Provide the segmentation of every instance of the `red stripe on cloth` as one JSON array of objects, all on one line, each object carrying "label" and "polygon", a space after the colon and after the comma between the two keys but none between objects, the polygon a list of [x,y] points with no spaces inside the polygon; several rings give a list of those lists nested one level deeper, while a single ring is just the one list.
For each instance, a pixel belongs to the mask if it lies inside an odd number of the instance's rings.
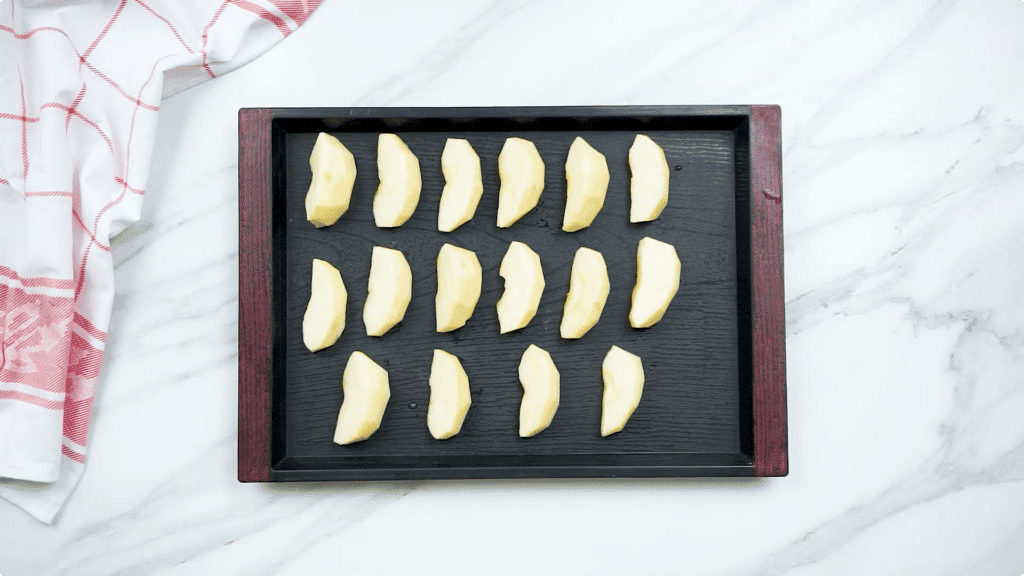
[{"label": "red stripe on cloth", "polygon": [[103,331],[94,326],[87,318],[76,312],[73,318],[74,323],[76,324],[92,337],[99,341],[105,342],[106,332]]},{"label": "red stripe on cloth", "polygon": [[57,410],[63,409],[64,405],[64,401],[59,401],[47,400],[31,394],[8,390],[0,390],[0,399],[7,400],[14,400],[29,403],[46,409]]},{"label": "red stripe on cloth", "polygon": [[83,60],[80,61],[93,73],[119,91],[124,96],[132,102],[140,106],[145,109],[152,111],[159,111],[159,106],[150,105],[135,98],[126,92],[115,82],[109,78],[87,61]]},{"label": "red stripe on cloth", "polygon": [[85,269],[91,248],[94,244],[94,242],[90,242],[86,247],[77,276],[77,284],[75,289],[74,298],[77,301],[81,293],[85,278]]},{"label": "red stripe on cloth", "polygon": [[65,123],[66,128],[69,126],[72,115],[75,114],[78,106],[81,102],[85,94],[87,89],[87,85],[83,82],[82,87],[79,93],[74,100],[71,105],[67,112]]},{"label": "red stripe on cloth", "polygon": [[73,219],[76,224],[84,231],[89,235],[92,241],[95,241],[95,238],[90,230],[84,223],[78,213],[77,209],[73,208],[72,213]]},{"label": "red stripe on cloth", "polygon": [[232,4],[257,15],[262,18],[274,24],[282,34],[286,38],[292,31],[284,21],[279,17],[260,6],[246,0],[230,0]]},{"label": "red stripe on cloth", "polygon": [[138,4],[162,21],[168,26],[174,35],[186,50],[191,54],[195,53],[186,43],[172,24],[165,18],[140,0],[135,0],[137,4]]},{"label": "red stripe on cloth", "polygon": [[28,39],[36,33],[42,31],[50,31],[59,33],[70,41],[72,41],[65,31],[54,27],[41,27],[33,29],[25,33],[18,33],[11,28],[0,24],[0,31],[11,33],[16,39]]},{"label": "red stripe on cloth", "polygon": [[[85,278],[85,270],[92,245],[97,245],[102,249],[109,252],[110,248],[99,242],[95,236],[98,230],[100,219],[110,208],[118,204],[125,196],[127,189],[127,181],[123,179],[122,190],[116,199],[106,204],[95,217],[92,232],[87,229],[93,242],[87,246],[81,262],[75,294],[76,301],[81,293]],[[142,93],[153,78],[158,66],[166,56],[157,60],[151,68],[149,76],[139,89],[138,96],[132,99],[137,104],[133,110],[125,152],[125,163],[124,174],[128,174],[130,165],[132,142],[134,134],[134,124],[139,108],[147,106],[141,100]],[[87,62],[83,59],[87,66],[91,66]]]},{"label": "red stripe on cloth", "polygon": [[76,443],[84,446],[87,440],[88,428],[95,388],[102,363],[103,351],[94,347],[79,335],[73,333],[72,335],[66,382],[66,399],[64,411],[63,435]]},{"label": "red stripe on cloth", "polygon": [[54,393],[64,393],[67,379],[67,360],[71,342],[70,326],[73,316],[74,302],[71,298],[29,293],[19,287],[0,284],[0,322],[2,337],[0,344],[0,381],[24,385]]},{"label": "red stripe on cloth", "polygon": [[20,115],[8,113],[0,113],[0,119],[7,119],[19,121],[33,123],[37,122],[41,119],[37,117],[27,117],[23,115]]},{"label": "red stripe on cloth", "polygon": [[232,0],[224,0],[215,13],[213,17],[210,21],[204,28],[202,36],[202,47],[201,51],[202,57],[202,66],[211,78],[215,78],[216,77],[212,70],[209,66],[207,62],[208,55],[206,51],[206,47],[208,40],[208,33],[210,29],[217,21],[225,8],[230,2]]},{"label": "red stripe on cloth", "polygon": [[88,439],[88,433],[89,423],[93,401],[93,398],[89,398],[82,401],[73,401],[69,395],[67,400],[64,404],[63,435],[74,442],[85,447]]},{"label": "red stripe on cloth", "polygon": [[140,195],[145,195],[145,191],[137,189],[132,187],[123,179],[119,177],[115,177],[115,181],[123,186],[133,193]]},{"label": "red stripe on cloth", "polygon": [[35,191],[33,192],[25,192],[23,196],[30,197],[71,197],[73,193],[62,191]]},{"label": "red stripe on cloth", "polygon": [[9,181],[3,178],[0,178],[0,184],[2,184],[10,186]]},{"label": "red stripe on cloth", "polygon": [[92,242],[102,249],[109,252],[110,248],[101,243],[82,221],[77,211],[73,209],[72,212],[74,220],[89,236]]},{"label": "red stripe on cloth", "polygon": [[0,275],[16,280],[24,286],[29,287],[44,287],[60,289],[72,289],[74,284],[72,279],[59,279],[44,277],[22,277],[15,270],[0,265]]},{"label": "red stripe on cloth", "polygon": [[27,145],[27,115],[25,99],[25,94],[24,85],[19,68],[19,81],[21,96],[21,121],[23,168],[23,179],[27,180],[29,167],[29,163]]},{"label": "red stripe on cloth", "polygon": [[93,397],[95,381],[98,377],[102,360],[103,351],[93,346],[86,340],[76,333],[72,333],[71,338],[66,384],[66,393],[69,399],[78,401]]},{"label": "red stripe on cloth", "polygon": [[95,130],[103,139],[106,143],[112,154],[116,154],[111,140],[98,124],[83,115],[73,107],[69,107],[63,104],[52,102],[40,105],[40,109],[49,108],[55,108],[67,111],[69,120],[73,116],[80,119]]},{"label": "red stripe on cloth", "polygon": [[110,20],[97,37],[81,56],[82,59],[87,58],[109,31],[125,7],[127,0],[121,0],[121,2]]},{"label": "red stripe on cloth", "polygon": [[[130,100],[148,110],[155,111],[159,111],[159,106],[152,105],[139,101],[126,92],[115,82],[100,71],[93,65],[81,54],[76,51],[79,57],[80,63],[100,78],[116,89],[124,96]],[[65,36],[72,45],[72,50],[75,46],[65,31],[51,27],[42,27],[34,29],[27,33],[23,34],[19,34],[9,27],[0,25],[0,30],[8,32],[12,34],[19,39],[26,39],[30,37],[38,31],[50,31],[57,32]]]},{"label": "red stripe on cloth", "polygon": [[82,464],[86,463],[84,455],[79,454],[75,452],[65,445],[62,445],[62,454],[75,461]]},{"label": "red stripe on cloth", "polygon": [[298,25],[302,25],[307,20],[309,16],[320,4],[322,0],[269,0],[273,5],[290,18]]},{"label": "red stripe on cloth", "polygon": [[[102,217],[108,210],[122,201],[129,187],[126,180],[119,177],[114,178],[122,184],[122,188],[121,192],[116,199],[106,204],[98,213],[93,223],[93,232],[98,231],[99,223]],[[134,126],[139,107],[138,104],[133,111],[129,128],[129,132],[127,142],[125,149],[125,165],[124,172],[127,176],[129,172],[131,157],[132,141],[134,136]],[[166,56],[157,60],[151,68],[150,74],[139,90],[139,97],[153,78],[158,66]],[[83,260],[82,267],[84,271],[85,260]],[[85,257],[88,258],[88,250]],[[103,247],[102,243],[97,245]]]},{"label": "red stripe on cloth", "polygon": [[[119,177],[114,178],[122,184],[122,189],[117,198],[107,203],[97,214],[93,223],[93,227],[91,231],[84,227],[89,234],[93,243],[87,246],[82,261],[80,268],[78,282],[75,293],[76,301],[81,293],[85,278],[84,274],[91,247],[94,244],[109,253],[110,248],[97,240],[95,235],[98,231],[101,218],[108,210],[122,201],[129,187],[126,180]],[[135,99],[137,105],[133,110],[126,147],[124,174],[128,174],[130,166],[132,142],[134,134],[134,126],[138,111],[141,106],[141,100]],[[153,78],[159,64],[166,56],[159,59],[151,68],[149,76],[139,89],[139,99],[142,93]],[[84,224],[79,220],[79,224]]]}]

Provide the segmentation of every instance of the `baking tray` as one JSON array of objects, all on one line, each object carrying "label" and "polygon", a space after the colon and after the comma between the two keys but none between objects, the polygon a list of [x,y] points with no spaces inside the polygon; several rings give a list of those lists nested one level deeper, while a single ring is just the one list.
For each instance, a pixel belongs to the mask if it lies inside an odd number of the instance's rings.
[{"label": "baking tray", "polygon": [[[242,109],[239,115],[239,409],[238,476],[241,481],[269,481],[446,478],[722,476],[779,476],[787,474],[781,201],[780,109],[776,106],[662,106],[654,107],[382,108]],[[349,354],[356,349],[364,352],[388,370],[392,395],[379,430],[367,441],[347,446],[334,445],[332,437],[342,396],[341,377]],[[303,200],[311,179],[308,159],[318,131],[336,135],[355,156],[358,173],[349,210],[334,226],[318,230],[305,220]],[[376,141],[381,132],[398,133],[421,162],[422,196],[412,219],[397,229],[377,229],[370,209],[377,184]],[[674,244],[683,263],[680,289],[663,320],[650,329],[634,330],[627,321],[638,241],[646,235]],[[413,273],[413,298],[404,321],[382,338],[366,337],[361,319],[371,252],[374,245],[398,248],[405,254]],[[434,332],[435,257],[445,242],[475,251],[483,268],[482,292],[475,314],[463,328],[445,335]],[[546,165],[545,188],[539,205],[509,229],[497,229],[497,155],[510,135],[534,141]],[[540,254],[547,283],[536,318],[522,331],[500,335],[494,306],[504,286],[497,269],[510,241],[521,240]],[[438,201],[444,184],[439,158],[448,137],[468,138],[481,159],[485,192],[474,219],[450,234],[436,231]],[[580,135],[607,157],[611,176],[605,206],[589,228],[572,234],[560,230],[566,190],[564,166],[569,146]],[[608,265],[611,292],[599,323],[579,341],[561,340],[558,329],[574,253],[582,245],[601,251]],[[310,291],[311,259],[323,258],[339,268],[349,292],[346,330],[333,347],[311,355],[301,343],[301,322]],[[472,405],[460,434],[446,441],[434,441],[426,428],[429,368],[434,347],[458,355],[470,379]],[[531,342],[550,352],[561,374],[561,403],[550,427],[532,439],[517,436],[521,390],[516,366]],[[647,134],[664,148],[671,171],[669,204],[658,220],[642,224],[630,224],[628,150],[637,132]],[[641,403],[622,432],[603,438],[599,434],[602,396],[601,361],[613,343],[642,357],[647,379]]]}]

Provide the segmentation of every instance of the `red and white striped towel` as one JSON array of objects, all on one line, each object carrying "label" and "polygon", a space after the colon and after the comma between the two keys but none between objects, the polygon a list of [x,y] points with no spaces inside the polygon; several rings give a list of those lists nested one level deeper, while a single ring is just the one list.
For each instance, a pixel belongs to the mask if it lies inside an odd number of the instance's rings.
[{"label": "red and white striped towel", "polygon": [[84,469],[89,419],[109,322],[114,291],[110,239],[139,218],[153,147],[161,98],[227,72],[251,60],[299,27],[321,0],[118,0],[63,2],[36,0],[0,0],[0,495],[47,524],[52,521],[76,485]]}]

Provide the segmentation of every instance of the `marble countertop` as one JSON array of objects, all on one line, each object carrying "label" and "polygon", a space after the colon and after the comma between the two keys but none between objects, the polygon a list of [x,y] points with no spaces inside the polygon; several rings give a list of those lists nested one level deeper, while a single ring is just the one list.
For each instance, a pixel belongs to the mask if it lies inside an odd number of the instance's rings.
[{"label": "marble countertop", "polygon": [[[525,573],[771,575],[901,574],[1015,576],[1024,572],[1024,164],[1024,4],[1016,0],[788,2],[479,3],[466,0],[391,8],[391,3],[325,3],[300,30],[248,66],[164,101],[143,218],[114,241],[117,295],[91,430],[88,466],[80,485],[54,526],[44,526],[7,502],[0,502],[0,571],[4,576],[245,574],[516,574]],[[237,111],[240,107],[711,104],[780,104],[783,116],[790,475],[779,479],[566,480],[245,485],[236,482],[237,370]]]}]

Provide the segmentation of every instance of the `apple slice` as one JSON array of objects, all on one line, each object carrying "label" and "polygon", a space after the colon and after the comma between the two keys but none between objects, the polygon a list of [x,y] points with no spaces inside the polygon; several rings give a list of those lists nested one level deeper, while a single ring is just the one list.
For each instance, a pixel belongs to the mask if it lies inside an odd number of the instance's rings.
[{"label": "apple slice", "polygon": [[438,287],[435,299],[437,332],[450,332],[464,325],[472,315],[481,293],[482,268],[474,252],[449,244],[444,244],[439,252],[437,259],[437,277]]},{"label": "apple slice", "polygon": [[483,193],[480,158],[466,139],[448,138],[441,157],[442,172],[446,181],[439,204],[438,223],[438,231],[451,232],[473,218]]},{"label": "apple slice", "polygon": [[302,331],[304,344],[312,353],[333,345],[344,330],[347,301],[347,291],[339,271],[326,261],[314,259],[312,266],[311,295],[303,318]]},{"label": "apple slice", "polygon": [[621,431],[640,402],[645,380],[644,371],[640,357],[613,345],[602,362],[602,373],[604,386],[601,428],[601,435],[606,436]]},{"label": "apple slice", "polygon": [[333,441],[338,444],[345,445],[365,440],[378,430],[386,407],[390,398],[389,376],[387,372],[362,352],[356,350],[350,356],[345,368],[342,381],[343,391],[343,400],[339,413]]},{"label": "apple slice", "polygon": [[586,334],[600,319],[610,288],[606,265],[602,255],[598,252],[581,246],[576,252],[573,263],[570,280],[570,287],[565,301],[560,329],[562,339],[577,339]]},{"label": "apple slice", "polygon": [[499,322],[500,333],[503,334],[526,327],[537,312],[545,284],[540,258],[530,247],[521,242],[512,241],[500,265],[499,274],[505,281],[504,291],[496,305]]},{"label": "apple slice", "polygon": [[411,300],[412,278],[410,266],[401,251],[375,245],[372,252],[371,265],[368,282],[368,292],[363,311],[363,320],[368,336],[382,336],[403,319]]},{"label": "apple slice", "polygon": [[574,232],[589,226],[603,206],[610,178],[606,157],[580,137],[576,137],[570,148],[565,166],[567,182],[567,201],[564,214],[562,229],[567,232]]},{"label": "apple slice", "polygon": [[520,437],[533,437],[549,426],[558,407],[560,399],[560,375],[548,352],[532,344],[524,352],[519,367],[519,377],[524,390],[520,411]]},{"label": "apple slice", "polygon": [[663,149],[649,137],[638,133],[629,151],[628,159],[631,172],[631,195],[630,222],[635,223],[651,221],[657,219],[667,204],[669,191],[669,169]]},{"label": "apple slice", "polygon": [[349,206],[353,187],[356,176],[356,167],[353,155],[336,137],[320,132],[312,151],[309,161],[312,173],[312,180],[305,199],[306,218],[318,228],[332,225],[346,212]]},{"label": "apple slice", "polygon": [[434,349],[429,379],[430,397],[427,415],[427,425],[432,436],[438,440],[450,438],[460,432],[471,402],[468,378],[458,358],[444,350]]},{"label": "apple slice", "polygon": [[652,326],[660,321],[678,290],[680,282],[681,264],[675,249],[671,244],[646,237],[638,243],[637,258],[637,279],[632,295],[632,304],[629,317],[632,328],[644,328]]},{"label": "apple slice", "polygon": [[373,211],[376,226],[380,228],[390,228],[402,226],[412,215],[419,201],[422,184],[420,169],[418,160],[401,138],[394,134],[380,134],[378,140],[378,156],[377,160],[378,174],[380,182],[374,198]]},{"label": "apple slice", "polygon": [[499,173],[500,177],[499,202],[497,217],[497,227],[508,228],[537,205],[544,187],[545,167],[536,146],[530,141],[513,137],[507,139],[499,156]]}]

